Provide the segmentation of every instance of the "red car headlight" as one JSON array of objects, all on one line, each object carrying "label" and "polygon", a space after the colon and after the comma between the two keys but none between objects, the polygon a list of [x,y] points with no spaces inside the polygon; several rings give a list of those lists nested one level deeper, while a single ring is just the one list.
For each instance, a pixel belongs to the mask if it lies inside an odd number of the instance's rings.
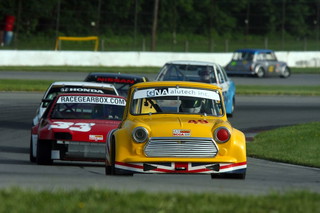
[{"label": "red car headlight", "polygon": [[146,128],[142,127],[137,127],[133,130],[132,135],[132,136],[135,142],[140,143],[141,143],[145,142],[148,138],[148,130]]},{"label": "red car headlight", "polygon": [[214,139],[219,143],[223,143],[227,142],[230,138],[231,135],[229,130],[225,127],[221,127],[217,128],[214,132]]}]

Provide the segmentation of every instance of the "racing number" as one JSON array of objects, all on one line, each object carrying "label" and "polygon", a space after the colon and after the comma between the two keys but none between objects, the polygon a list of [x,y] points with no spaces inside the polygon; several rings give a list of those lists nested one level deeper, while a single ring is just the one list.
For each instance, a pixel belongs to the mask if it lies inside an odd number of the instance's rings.
[{"label": "racing number", "polygon": [[200,123],[201,124],[205,124],[209,122],[205,120],[189,120],[188,123],[192,123],[196,124]]},{"label": "racing number", "polygon": [[64,122],[53,122],[55,123],[48,128],[50,129],[54,128],[61,129],[69,129],[74,131],[87,132],[91,130],[91,126],[93,126],[96,124],[94,123],[82,123]]},{"label": "racing number", "polygon": [[66,129],[70,127],[73,123],[71,122],[54,122],[54,124],[50,125],[49,130],[53,128],[62,129]]},{"label": "racing number", "polygon": [[274,72],[275,67],[272,65],[273,66],[269,66],[268,69],[269,72]]},{"label": "racing number", "polygon": [[75,123],[74,125],[70,127],[70,130],[76,131],[87,132],[91,130],[91,126],[96,125],[93,123]]}]

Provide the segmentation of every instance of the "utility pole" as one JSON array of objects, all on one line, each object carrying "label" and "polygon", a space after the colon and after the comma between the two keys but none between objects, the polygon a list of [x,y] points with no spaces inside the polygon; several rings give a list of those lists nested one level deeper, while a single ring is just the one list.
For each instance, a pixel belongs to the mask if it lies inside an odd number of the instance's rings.
[{"label": "utility pole", "polygon": [[285,25],[286,11],[286,7],[285,9],[286,5],[286,1],[284,0],[283,0],[282,11],[282,50],[284,50],[284,43],[285,29]]},{"label": "utility pole", "polygon": [[316,38],[316,47],[318,51],[319,49],[319,24],[320,20],[319,19],[320,15],[319,11],[320,13],[320,3],[318,0],[316,3],[317,7],[316,5],[317,8],[316,13],[316,18],[314,22],[315,22]]},{"label": "utility pole", "polygon": [[101,10],[101,0],[98,0],[98,5],[97,18],[97,22],[96,27],[97,35],[100,36],[100,24]]},{"label": "utility pole", "polygon": [[151,51],[155,51],[156,49],[156,36],[157,26],[158,12],[159,4],[159,0],[155,0],[154,3],[153,23],[152,30],[151,47]]},{"label": "utility pole", "polygon": [[21,0],[19,0],[18,3],[18,8],[16,24],[16,31],[15,29],[16,33],[15,31],[14,42],[15,48],[19,47],[18,46],[18,36],[20,31],[21,17],[22,8],[22,4]]},{"label": "utility pole", "polygon": [[138,0],[135,0],[135,4],[134,19],[134,49],[136,46],[137,35],[138,19]]},{"label": "utility pole", "polygon": [[60,9],[61,5],[60,7],[61,3],[61,0],[58,0],[57,10],[57,14],[56,27],[56,39],[59,35],[59,31],[60,19]]}]

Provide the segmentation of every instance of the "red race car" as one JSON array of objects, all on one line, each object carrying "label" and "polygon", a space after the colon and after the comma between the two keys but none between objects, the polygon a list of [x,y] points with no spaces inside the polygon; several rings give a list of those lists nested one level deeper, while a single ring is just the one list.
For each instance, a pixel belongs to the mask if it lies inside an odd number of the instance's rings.
[{"label": "red race car", "polygon": [[105,150],[106,136],[110,130],[117,128],[122,119],[123,114],[126,103],[126,99],[120,96],[103,94],[86,94],[82,93],[72,94],[59,94],[49,105],[40,120],[38,124],[31,128],[30,162],[37,162],[38,164],[47,165],[52,164],[54,160],[104,161],[105,155]]}]

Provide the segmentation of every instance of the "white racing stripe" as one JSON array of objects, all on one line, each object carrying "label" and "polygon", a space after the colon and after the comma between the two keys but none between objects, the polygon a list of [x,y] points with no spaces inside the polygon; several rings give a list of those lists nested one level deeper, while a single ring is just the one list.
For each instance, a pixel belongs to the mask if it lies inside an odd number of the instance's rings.
[{"label": "white racing stripe", "polygon": [[146,98],[156,97],[175,96],[184,96],[189,97],[204,98],[216,100],[220,100],[220,96],[219,96],[218,92],[211,90],[207,90],[192,88],[194,89],[188,88],[154,88],[150,89],[147,89],[139,90],[134,93],[134,95],[133,99]]},{"label": "white racing stripe", "polygon": [[83,103],[100,104],[104,104],[117,105],[124,106],[126,105],[126,101],[124,99],[111,97],[106,97],[88,96],[62,96],[58,99],[57,103]]}]

